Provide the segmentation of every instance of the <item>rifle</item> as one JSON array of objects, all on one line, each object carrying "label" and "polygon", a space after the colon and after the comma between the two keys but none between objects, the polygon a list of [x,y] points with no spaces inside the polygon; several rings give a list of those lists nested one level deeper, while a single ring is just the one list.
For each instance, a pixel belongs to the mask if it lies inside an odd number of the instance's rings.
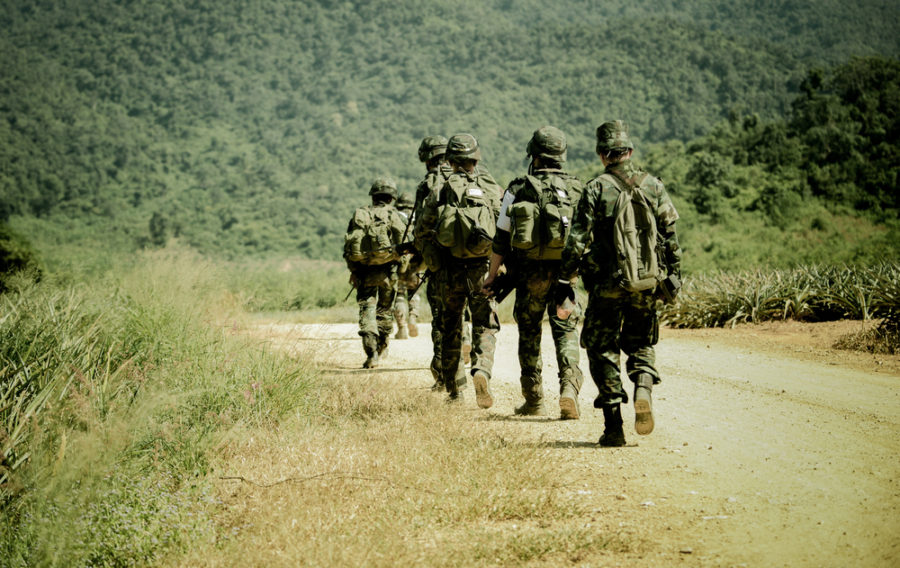
[{"label": "rifle", "polygon": [[505,270],[497,274],[490,286],[493,296],[498,304],[502,302],[516,287],[517,273],[517,269],[514,262],[505,262],[503,266]]},{"label": "rifle", "polygon": [[356,288],[355,286],[351,286],[351,288],[348,292],[344,299],[343,299],[342,303],[347,301],[351,295]]},{"label": "rifle", "polygon": [[424,273],[424,275],[419,277],[419,281],[415,288],[408,295],[410,298],[414,296],[422,285],[429,277],[433,272],[427,269]]}]

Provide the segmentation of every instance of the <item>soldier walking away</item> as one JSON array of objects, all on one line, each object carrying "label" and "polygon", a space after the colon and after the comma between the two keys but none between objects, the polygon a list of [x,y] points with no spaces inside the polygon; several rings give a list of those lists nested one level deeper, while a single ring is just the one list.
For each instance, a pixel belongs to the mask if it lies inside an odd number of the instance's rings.
[{"label": "soldier walking away", "polygon": [[[443,340],[439,275],[441,251],[437,244],[430,239],[416,239],[416,246],[423,259],[423,263],[428,270],[425,291],[432,315],[431,332],[433,355],[430,367],[434,380],[432,390],[437,391],[446,390],[441,373],[442,346]],[[445,159],[447,140],[444,136],[427,136],[422,141],[418,150],[419,160],[425,164],[427,171],[425,178],[417,185],[414,212],[414,224],[420,218],[426,199],[431,195],[436,195],[453,173],[453,169]],[[465,364],[460,362],[455,382],[465,382]],[[464,338],[464,350],[466,344],[471,344],[471,338],[467,343]]]},{"label": "soldier walking away", "polygon": [[437,254],[436,272],[441,314],[441,378],[452,402],[461,400],[467,377],[458,374],[462,359],[461,344],[464,311],[467,301],[472,313],[473,339],[471,371],[478,407],[487,408],[493,405],[493,397],[489,386],[494,357],[496,334],[500,327],[495,301],[483,295],[481,291],[488,267],[497,216],[499,212],[502,189],[487,172],[477,168],[482,153],[475,138],[469,134],[456,134],[447,143],[446,157],[454,172],[436,194],[430,194],[424,202],[421,216],[417,219],[415,234],[418,243],[432,243]]},{"label": "soldier walking away", "polygon": [[[397,329],[394,339],[405,339],[418,336],[419,294],[418,290],[421,279],[423,267],[422,256],[416,251],[409,252],[403,251],[398,268],[398,287],[393,311]],[[410,228],[413,218],[414,201],[405,193],[400,193],[396,207],[406,225],[404,238],[412,239],[412,232]]]},{"label": "soldier walking away", "polygon": [[578,314],[557,315],[554,290],[558,286],[561,254],[570,229],[574,209],[584,188],[579,180],[562,169],[566,160],[567,142],[563,132],[552,126],[545,126],[535,131],[526,148],[527,154],[531,159],[527,175],[517,178],[510,183],[503,197],[494,240],[489,272],[484,285],[484,293],[489,295],[501,265],[505,263],[516,290],[514,313],[519,335],[518,352],[521,371],[520,380],[524,403],[515,410],[517,415],[546,416],[542,379],[541,337],[544,312],[548,315],[559,371],[560,397],[560,418],[565,419],[579,419],[578,394],[584,378],[579,367]]},{"label": "soldier walking away", "polygon": [[573,282],[579,272],[590,295],[580,342],[587,352],[590,372],[600,392],[593,405],[603,411],[605,426],[600,446],[623,446],[626,442],[622,424],[621,405],[629,402],[620,373],[620,352],[626,355],[625,370],[634,387],[635,427],[637,434],[650,434],[655,426],[650,391],[661,380],[655,365],[655,346],[659,333],[658,300],[672,301],[680,286],[680,252],[675,227],[678,215],[661,181],[637,168],[631,161],[634,148],[624,122],[618,120],[601,124],[597,130],[596,151],[605,167],[604,172],[587,183],[576,210],[573,226],[562,255],[562,263],[556,297],[558,303],[574,297]]},{"label": "soldier walking away", "polygon": [[402,241],[406,225],[393,204],[399,195],[393,179],[383,177],[375,180],[370,189],[371,205],[357,209],[350,221],[345,238],[344,257],[350,272],[350,282],[357,290],[356,296],[359,307],[359,331],[366,356],[363,368],[373,368],[377,366],[380,358],[384,356],[393,327],[393,308],[397,285],[399,258],[397,247]]}]

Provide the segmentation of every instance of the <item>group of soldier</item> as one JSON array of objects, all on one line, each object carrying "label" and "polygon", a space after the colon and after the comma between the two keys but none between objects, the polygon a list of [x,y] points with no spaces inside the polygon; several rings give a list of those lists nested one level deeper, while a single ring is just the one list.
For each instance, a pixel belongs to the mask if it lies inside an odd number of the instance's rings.
[{"label": "group of soldier", "polygon": [[[551,125],[536,130],[525,148],[530,161],[527,174],[511,181],[505,191],[481,164],[481,149],[473,135],[429,136],[422,141],[417,154],[428,170],[411,203],[400,196],[393,181],[380,177],[371,186],[372,208],[390,209],[400,258],[377,266],[347,260],[360,309],[360,334],[366,354],[365,368],[374,367],[385,354],[397,310],[398,338],[417,335],[417,292],[423,281],[431,315],[433,390],[446,391],[449,402],[460,402],[470,379],[478,406],[487,409],[495,404],[491,383],[497,332],[501,329],[496,306],[509,290],[514,288],[522,403],[514,412],[521,416],[546,416],[540,345],[544,313],[548,315],[559,373],[559,417],[565,420],[580,418],[579,394],[584,378],[579,366],[580,346],[586,350],[590,372],[599,392],[593,406],[602,410],[605,424],[600,446],[625,446],[621,406],[630,402],[621,377],[620,354],[625,353],[625,373],[632,383],[636,433],[648,434],[655,428],[650,391],[660,381],[654,350],[659,331],[660,286],[636,292],[623,286],[613,236],[616,199],[627,189],[640,192],[655,217],[663,275],[679,276],[681,255],[674,226],[678,215],[661,181],[639,170],[631,160],[634,148],[623,120],[602,123],[597,129],[596,150],[605,172],[584,184],[566,170],[567,142],[564,133]],[[552,202],[563,230],[554,241],[529,250],[522,245],[518,228],[524,200],[538,205]],[[480,204],[490,213],[490,222],[477,222],[467,241],[486,239],[487,245],[461,255],[445,228],[447,206],[463,207],[465,202]],[[574,289],[580,276],[588,295],[587,309],[582,311]],[[583,318],[580,341],[576,327]],[[471,318],[471,340],[466,338]]]}]

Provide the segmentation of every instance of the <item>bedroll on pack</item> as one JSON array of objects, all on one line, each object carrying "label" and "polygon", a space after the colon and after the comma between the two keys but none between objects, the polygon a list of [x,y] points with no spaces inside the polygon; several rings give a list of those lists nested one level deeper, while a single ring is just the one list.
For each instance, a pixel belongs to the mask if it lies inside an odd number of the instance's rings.
[{"label": "bedroll on pack", "polygon": [[659,262],[658,253],[658,231],[654,211],[640,186],[650,175],[644,174],[640,181],[625,180],[613,175],[610,176],[616,183],[620,190],[613,211],[613,242],[619,269],[616,275],[621,286],[629,292],[652,291],[666,276],[666,272]]},{"label": "bedroll on pack", "polygon": [[435,235],[435,239],[438,244],[448,249],[451,255],[457,258],[473,258],[488,257],[491,252],[492,242],[496,229],[494,214],[489,201],[482,188],[475,184],[467,182],[464,178],[454,177],[444,186],[442,199],[446,202],[438,207],[438,218]]},{"label": "bedroll on pack", "polygon": [[580,184],[567,183],[559,176],[547,177],[544,181],[529,175],[524,186],[516,196],[516,201],[508,208],[511,221],[511,245],[515,248],[523,250],[529,259],[554,260],[560,259],[569,233],[574,212],[574,203],[580,193]]},{"label": "bedroll on pack", "polygon": [[345,235],[344,255],[348,260],[369,265],[380,265],[399,259],[398,252],[396,245],[402,237],[403,225],[395,211],[389,208],[383,207],[374,208],[366,207],[357,209],[351,222],[350,231]]}]

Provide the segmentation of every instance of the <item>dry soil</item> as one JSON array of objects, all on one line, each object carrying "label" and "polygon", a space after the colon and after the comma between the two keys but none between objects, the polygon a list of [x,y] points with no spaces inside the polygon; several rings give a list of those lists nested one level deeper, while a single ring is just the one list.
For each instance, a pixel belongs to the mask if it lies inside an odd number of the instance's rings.
[{"label": "dry soil", "polygon": [[[512,415],[520,401],[515,324],[505,324],[499,335],[492,387],[497,403],[488,410],[477,409],[471,387],[463,409],[475,420],[492,420],[511,438],[548,447],[567,467],[568,476],[590,512],[582,522],[635,544],[629,551],[605,551],[600,563],[613,566],[900,566],[900,356],[878,356],[832,349],[839,336],[863,328],[861,322],[835,322],[819,324],[777,323],[708,330],[663,330],[656,355],[663,382],[654,391],[655,431],[647,437],[634,434],[632,408],[625,409],[628,447],[603,450],[596,444],[602,430],[602,414],[591,406],[596,390],[588,375],[580,396],[581,420],[558,421],[556,369],[547,327],[544,334],[544,378],[551,417],[522,419]],[[393,342],[380,368],[362,372],[363,353],[354,325],[265,325],[262,329],[276,342],[311,345],[321,364],[337,374],[376,373],[401,381],[406,387],[427,389],[432,382],[427,366],[431,350],[428,325],[421,325],[419,337]],[[581,368],[588,370],[583,352]]]}]

